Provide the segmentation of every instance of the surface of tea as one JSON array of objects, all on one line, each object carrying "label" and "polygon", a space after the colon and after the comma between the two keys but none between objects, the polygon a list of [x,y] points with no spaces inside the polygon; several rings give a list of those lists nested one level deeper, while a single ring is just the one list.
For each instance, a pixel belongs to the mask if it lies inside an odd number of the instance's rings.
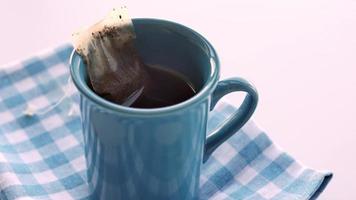
[{"label": "surface of tea", "polygon": [[[147,67],[150,78],[149,82],[143,90],[139,98],[133,98],[136,100],[128,107],[141,108],[157,108],[169,106],[180,103],[194,96],[196,92],[194,88],[190,82],[182,75],[172,71],[168,70],[163,67],[153,67],[149,66]],[[104,96],[101,97],[105,98],[110,101],[111,100]]]},{"label": "surface of tea", "polygon": [[162,67],[147,67],[148,71],[150,75],[150,82],[147,88],[145,88],[143,94],[129,107],[142,108],[156,108],[170,106],[184,101],[190,98],[196,94],[195,90],[191,83],[184,77],[176,72],[170,71],[172,70],[167,70]]}]

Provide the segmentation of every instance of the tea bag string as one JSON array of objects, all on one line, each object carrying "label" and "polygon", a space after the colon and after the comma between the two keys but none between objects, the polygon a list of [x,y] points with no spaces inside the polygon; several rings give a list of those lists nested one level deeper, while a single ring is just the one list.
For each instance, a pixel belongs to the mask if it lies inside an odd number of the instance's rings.
[{"label": "tea bag string", "polygon": [[[39,106],[38,105],[29,103],[23,113],[26,116],[43,115],[53,110],[68,98],[69,98],[73,101],[72,97],[71,99],[70,96],[71,86],[72,80],[70,76],[69,76],[67,80],[66,85],[64,89],[64,95],[55,102],[54,103],[50,105],[40,109],[38,108]],[[75,112],[75,107],[74,102],[71,102],[71,107],[68,113],[68,116],[70,116],[74,114]]]}]

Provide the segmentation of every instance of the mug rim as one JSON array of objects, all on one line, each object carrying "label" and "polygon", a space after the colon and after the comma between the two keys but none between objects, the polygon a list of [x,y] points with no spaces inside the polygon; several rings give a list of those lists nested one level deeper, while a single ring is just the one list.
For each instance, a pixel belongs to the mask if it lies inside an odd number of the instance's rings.
[{"label": "mug rim", "polygon": [[98,95],[88,87],[87,83],[81,78],[80,73],[80,64],[74,60],[79,59],[79,63],[83,62],[80,56],[76,52],[74,48],[72,52],[69,60],[70,66],[70,72],[73,83],[82,95],[99,105],[111,111],[132,114],[147,115],[169,113],[167,112],[172,112],[186,108],[200,101],[210,95],[213,90],[216,86],[218,82],[220,74],[220,64],[218,56],[214,48],[208,40],[198,33],[192,29],[181,24],[167,20],[151,18],[133,18],[132,21],[143,21],[152,22],[175,25],[187,30],[198,37],[209,48],[210,56],[210,74],[208,79],[205,83],[201,90],[192,97],[186,100],[174,105],[164,107],[154,108],[136,108],[123,106],[109,101],[105,99]]}]

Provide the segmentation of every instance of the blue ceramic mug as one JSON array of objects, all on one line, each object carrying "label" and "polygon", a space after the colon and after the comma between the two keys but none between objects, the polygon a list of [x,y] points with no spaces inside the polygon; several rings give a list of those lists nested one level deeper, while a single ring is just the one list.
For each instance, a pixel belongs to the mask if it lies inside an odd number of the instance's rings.
[{"label": "blue ceramic mug", "polygon": [[[79,56],[74,51],[71,60],[71,74],[73,81],[80,93],[80,106],[83,128],[85,152],[88,168],[88,181],[92,191],[93,199],[138,200],[192,200],[199,199],[199,181],[201,166],[218,146],[224,142],[246,123],[256,108],[258,97],[256,90],[250,83],[240,78],[235,78],[219,81],[219,62],[216,52],[210,43],[198,33],[182,25],[172,22],[154,19],[134,19],[133,22],[137,36],[136,46],[145,63],[168,67],[185,76],[193,85],[198,92],[195,96],[183,102],[172,106],[150,109],[143,109],[124,107],[110,102],[95,94],[87,85],[88,79],[85,66]],[[246,97],[236,113],[220,127],[211,133],[207,134],[207,122],[209,111],[213,109],[218,100],[225,95],[237,91],[242,91],[247,93]]]}]

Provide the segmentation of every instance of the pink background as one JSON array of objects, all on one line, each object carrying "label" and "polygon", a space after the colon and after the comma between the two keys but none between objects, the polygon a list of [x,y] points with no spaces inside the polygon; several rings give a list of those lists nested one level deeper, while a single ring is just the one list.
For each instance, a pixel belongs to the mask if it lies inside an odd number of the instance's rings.
[{"label": "pink background", "polygon": [[[197,1],[191,2],[187,0],[173,1],[158,0],[121,2],[117,1],[72,1],[66,0],[56,1],[38,0],[34,1],[2,0],[0,7],[0,23],[1,27],[0,48],[0,66],[13,60],[30,56],[37,51],[69,40],[72,32],[85,24],[90,24],[105,15],[112,7],[124,4],[128,6],[133,17],[152,17],[173,20],[191,27],[207,37],[217,49],[222,63],[222,77],[241,76],[251,80],[259,90],[260,102],[254,117],[257,122],[267,131],[272,139],[284,149],[307,165],[319,169],[328,169],[334,171],[334,178],[320,199],[335,200],[356,199],[355,185],[356,171],[356,12],[356,0],[309,0],[287,1],[283,0],[213,1]],[[237,104],[241,97],[237,95],[231,95],[226,99]]]}]

